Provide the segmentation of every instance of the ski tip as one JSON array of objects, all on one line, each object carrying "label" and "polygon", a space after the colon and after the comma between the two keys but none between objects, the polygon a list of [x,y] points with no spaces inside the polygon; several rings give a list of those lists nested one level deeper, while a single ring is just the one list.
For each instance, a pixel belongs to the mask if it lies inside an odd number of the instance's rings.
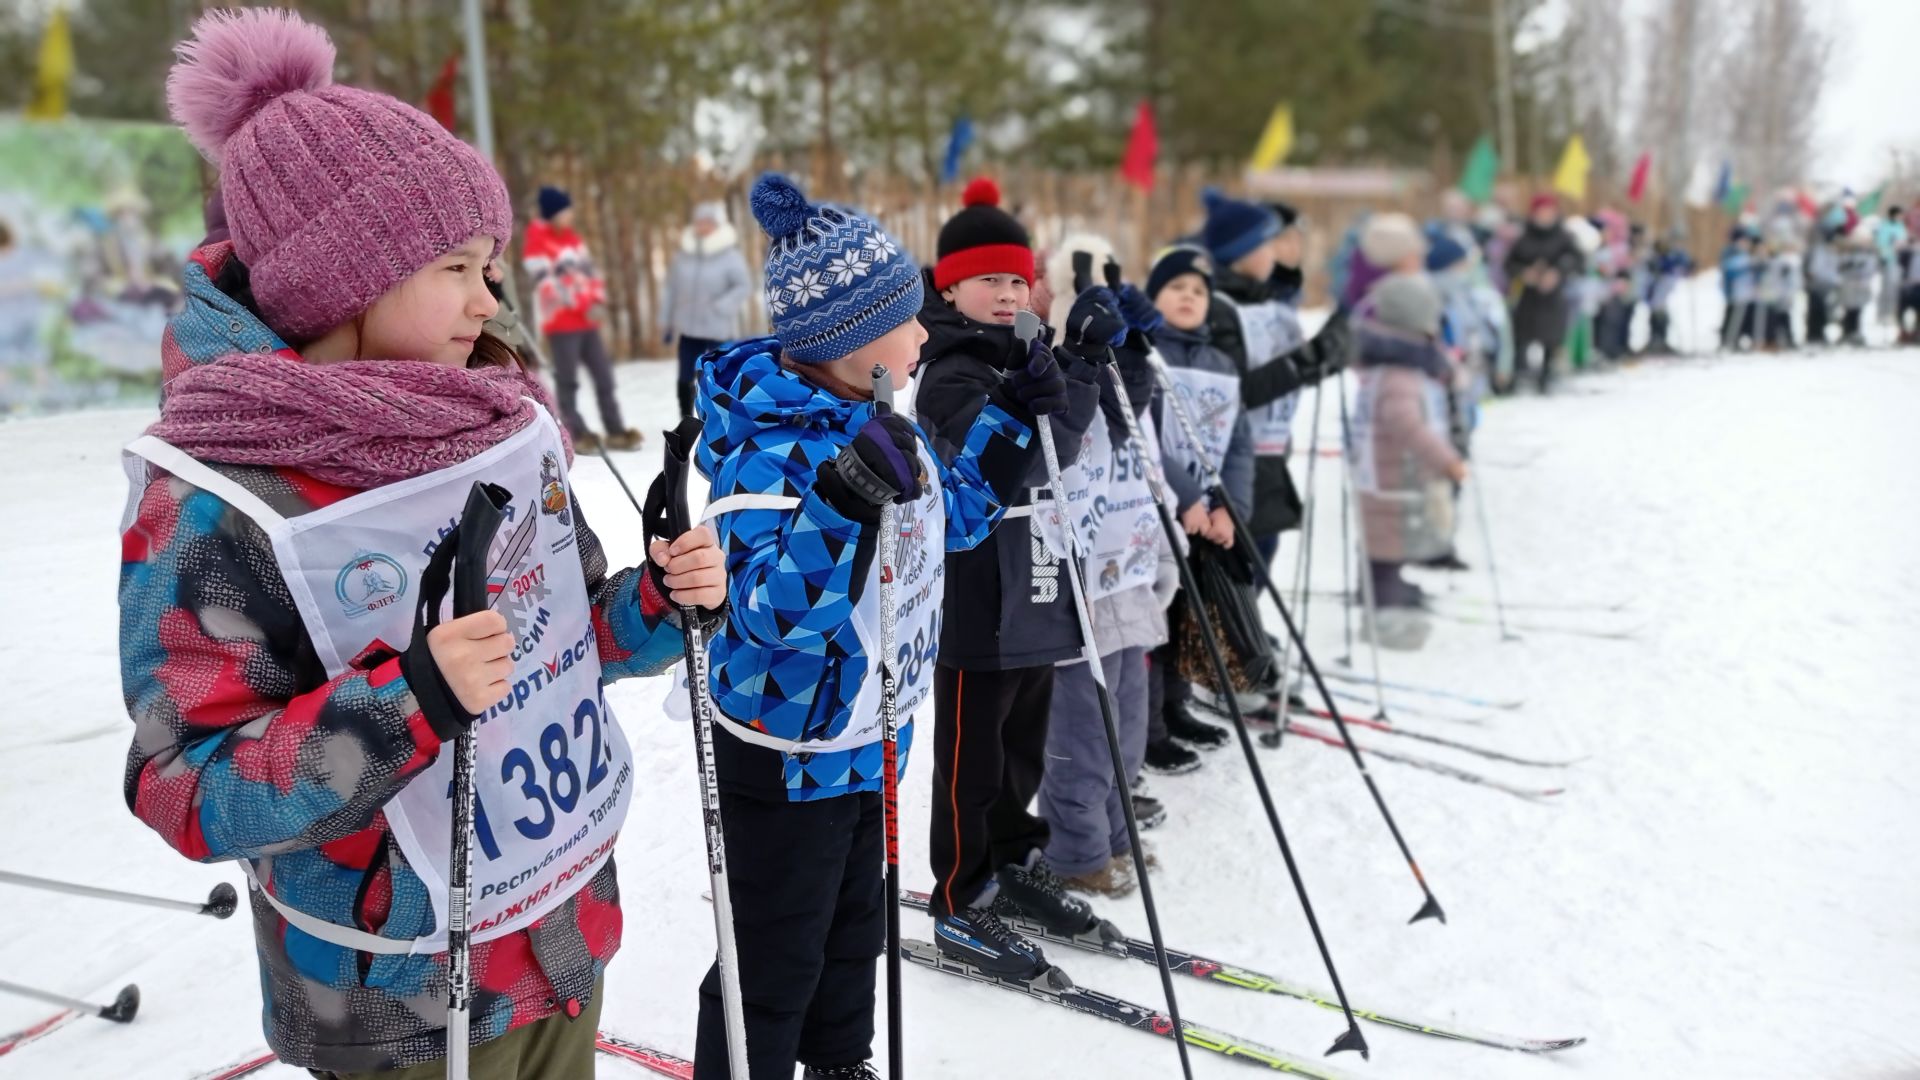
[{"label": "ski tip", "polygon": [[1436,918],[1441,924],[1446,924],[1446,916],[1436,898],[1428,894],[1426,901],[1416,914],[1409,921],[1410,925],[1428,918]]},{"label": "ski tip", "polygon": [[1331,1046],[1324,1056],[1331,1056],[1339,1052],[1354,1051],[1358,1052],[1363,1060],[1370,1060],[1370,1049],[1358,1027],[1354,1024]]},{"label": "ski tip", "polygon": [[140,1003],[140,991],[136,984],[129,984],[118,993],[113,1002],[100,1010],[99,1017],[118,1023],[128,1023],[136,1016]]},{"label": "ski tip", "polygon": [[237,891],[231,883],[223,882],[216,885],[211,892],[208,899],[201,909],[201,913],[210,915],[217,919],[227,919],[237,910],[238,902]]},{"label": "ski tip", "polygon": [[1531,1053],[1550,1053],[1570,1049],[1584,1045],[1589,1040],[1584,1036],[1559,1039],[1543,1040],[1528,1045],[1524,1048]]}]

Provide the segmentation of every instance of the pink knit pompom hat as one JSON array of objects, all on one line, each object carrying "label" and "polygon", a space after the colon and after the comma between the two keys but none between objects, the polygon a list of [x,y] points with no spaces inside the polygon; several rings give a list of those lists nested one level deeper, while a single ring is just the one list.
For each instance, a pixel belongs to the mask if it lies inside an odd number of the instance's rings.
[{"label": "pink knit pompom hat", "polygon": [[495,239],[495,255],[511,234],[512,212],[505,185],[489,162],[422,112],[391,97],[331,83],[334,47],[324,31],[283,10],[254,8],[209,12],[197,21],[166,81],[170,113],[206,158],[216,165],[236,255],[248,266],[258,310],[272,329],[299,345],[364,312],[375,300],[428,264],[480,235]]}]

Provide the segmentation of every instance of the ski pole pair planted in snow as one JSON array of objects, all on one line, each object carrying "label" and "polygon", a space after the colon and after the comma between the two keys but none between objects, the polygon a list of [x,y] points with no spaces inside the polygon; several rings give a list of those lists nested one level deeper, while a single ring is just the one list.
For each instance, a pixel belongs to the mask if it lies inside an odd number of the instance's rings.
[{"label": "ski pole pair planted in snow", "polygon": [[[1282,596],[1266,566],[1254,558],[1258,582],[1273,601],[1285,625],[1294,648],[1298,650],[1302,668],[1314,684],[1372,798],[1424,896],[1424,903],[1410,921],[1416,922],[1431,917],[1445,923],[1445,915],[1412,854],[1365,763],[1338,708]],[[1236,543],[1254,548],[1253,536],[1239,512],[1227,498],[1217,468],[1202,454],[1194,455],[1203,473],[1203,484],[1218,503],[1226,508],[1235,528]],[[1196,428],[1162,363],[1155,357],[1154,369],[1167,402],[1189,442],[1197,447],[1202,445]],[[1237,702],[1229,684],[1223,684],[1223,694],[1233,705],[1238,720]]]},{"label": "ski pole pair planted in snow", "polygon": [[[1175,523],[1175,509],[1158,470],[1149,464],[1146,477],[1165,539],[1173,555],[1181,586],[1190,598],[1189,608],[1227,707],[1264,810],[1349,1028],[1328,1051],[1357,1050],[1364,1058],[1369,1056],[1369,1048],[1357,1025],[1292,852],[1238,702],[1210,613],[1199,599],[1199,588],[1184,546],[1184,536]],[[1112,384],[1127,430],[1127,436],[1138,459],[1150,463],[1155,459],[1140,430],[1116,362],[1107,366],[1106,374]],[[1119,287],[1119,266],[1110,260],[1105,271],[1110,286]],[[1068,535],[1077,537],[1068,525]],[[1145,867],[1136,857],[1136,866]]]}]

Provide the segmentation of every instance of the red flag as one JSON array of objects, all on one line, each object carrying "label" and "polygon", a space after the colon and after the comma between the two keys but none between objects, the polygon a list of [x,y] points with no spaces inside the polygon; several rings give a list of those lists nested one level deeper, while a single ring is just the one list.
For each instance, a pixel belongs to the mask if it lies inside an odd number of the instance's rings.
[{"label": "red flag", "polygon": [[1640,202],[1645,194],[1650,172],[1651,160],[1651,152],[1643,152],[1637,160],[1631,175],[1628,191],[1629,202]]},{"label": "red flag", "polygon": [[1144,191],[1151,191],[1154,186],[1158,145],[1156,128],[1151,103],[1144,99],[1138,106],[1135,120],[1120,168],[1123,179]]},{"label": "red flag", "polygon": [[435,81],[425,96],[424,110],[450,132],[454,132],[457,124],[454,91],[458,68],[459,53],[455,52],[448,57]]},{"label": "red flag", "polygon": [[1817,219],[1819,215],[1819,207],[1816,201],[1804,190],[1797,190],[1795,194],[1795,202],[1802,215],[1810,219]]}]

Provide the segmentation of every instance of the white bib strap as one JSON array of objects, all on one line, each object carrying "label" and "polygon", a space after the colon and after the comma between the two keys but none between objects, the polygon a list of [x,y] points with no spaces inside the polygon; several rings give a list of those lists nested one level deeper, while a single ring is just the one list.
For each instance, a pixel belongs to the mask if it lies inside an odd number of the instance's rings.
[{"label": "white bib strap", "polygon": [[241,863],[252,889],[260,894],[290,925],[315,938],[362,952],[386,955],[405,955],[435,951],[430,948],[431,938],[404,939],[385,938],[354,928],[332,923],[295,908],[280,900],[259,881],[250,862],[242,859]]},{"label": "white bib strap", "polygon": [[807,742],[782,739],[743,725],[716,711],[716,727],[747,743],[788,754],[806,752]]},{"label": "white bib strap", "polygon": [[250,518],[265,531],[283,523],[286,519],[257,496],[236,482],[155,436],[145,435],[127,445],[127,450],[187,482],[218,497]]},{"label": "white bib strap", "polygon": [[700,522],[708,522],[725,513],[747,510],[785,510],[799,506],[801,500],[796,497],[761,493],[740,493],[721,498],[708,504],[701,516]]}]

